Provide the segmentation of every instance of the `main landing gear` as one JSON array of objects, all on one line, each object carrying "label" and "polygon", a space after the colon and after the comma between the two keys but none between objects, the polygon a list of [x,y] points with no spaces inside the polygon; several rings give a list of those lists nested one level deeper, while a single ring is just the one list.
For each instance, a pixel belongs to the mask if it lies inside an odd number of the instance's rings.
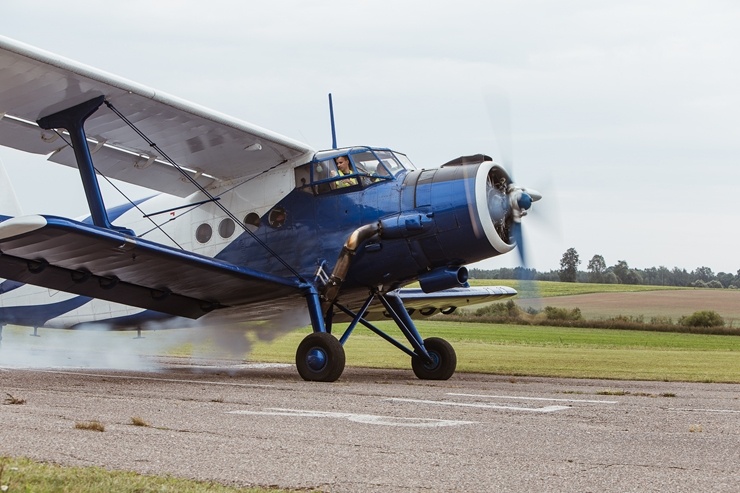
[{"label": "main landing gear", "polygon": [[326,332],[315,332],[305,337],[298,347],[296,354],[296,364],[299,374],[304,380],[330,382],[336,381],[343,372],[345,364],[345,354],[342,344],[332,335]]},{"label": "main landing gear", "polygon": [[[444,339],[433,337],[422,340],[400,297],[390,294],[372,293],[356,313],[336,302],[331,306],[325,316],[322,314],[318,296],[312,295],[307,296],[314,332],[303,339],[296,352],[296,366],[301,377],[308,381],[334,382],[341,376],[345,365],[345,354],[343,345],[359,322],[364,326],[404,352],[411,357],[411,365],[415,375],[421,380],[447,380],[455,373],[457,359],[453,347]],[[367,309],[376,298],[382,303],[389,316],[393,319],[412,347],[408,348],[364,319]],[[334,309],[340,310],[353,319],[339,340],[331,332]]]}]

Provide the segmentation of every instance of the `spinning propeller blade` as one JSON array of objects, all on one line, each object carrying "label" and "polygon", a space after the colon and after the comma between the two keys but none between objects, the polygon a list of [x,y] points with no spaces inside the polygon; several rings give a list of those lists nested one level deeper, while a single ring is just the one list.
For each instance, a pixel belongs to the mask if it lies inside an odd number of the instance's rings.
[{"label": "spinning propeller blade", "polygon": [[500,192],[501,184],[492,183],[489,179],[489,209],[494,222],[501,219],[506,224],[509,234],[509,242],[516,244],[519,256],[519,285],[518,289],[521,298],[537,298],[538,294],[533,282],[526,282],[530,279],[522,220],[530,212],[533,203],[541,199],[543,194],[533,189],[521,187],[516,184],[514,178],[512,150],[511,123],[508,97],[497,90],[488,92],[485,97],[489,119],[494,132],[494,137],[502,164],[509,174],[509,181],[505,188],[505,205],[501,205],[502,199],[501,194],[494,192],[494,188]]}]

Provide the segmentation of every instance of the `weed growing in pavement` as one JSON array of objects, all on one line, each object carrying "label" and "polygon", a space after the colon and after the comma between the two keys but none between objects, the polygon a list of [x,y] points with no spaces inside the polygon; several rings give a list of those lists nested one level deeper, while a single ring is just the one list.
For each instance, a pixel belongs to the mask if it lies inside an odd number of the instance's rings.
[{"label": "weed growing in pavement", "polygon": [[134,426],[144,427],[148,427],[151,425],[150,424],[141,418],[134,416],[136,417],[131,417],[131,424]]},{"label": "weed growing in pavement", "polygon": [[105,432],[105,426],[97,420],[86,422],[78,422],[74,425],[76,429],[96,431],[101,432]]},{"label": "weed growing in pavement", "polygon": [[8,396],[5,400],[5,404],[14,405],[21,405],[26,403],[26,400],[21,398],[17,398],[10,394],[11,393],[6,393],[7,397]]}]

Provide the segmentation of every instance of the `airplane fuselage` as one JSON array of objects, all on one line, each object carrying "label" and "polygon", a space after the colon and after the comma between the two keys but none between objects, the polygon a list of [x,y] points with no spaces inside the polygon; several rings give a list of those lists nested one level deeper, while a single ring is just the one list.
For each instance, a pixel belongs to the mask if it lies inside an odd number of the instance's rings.
[{"label": "airplane fuselage", "polygon": [[[490,175],[503,172],[489,161],[416,171],[405,157],[384,149],[354,148],[319,152],[310,163],[280,167],[238,183],[227,182],[209,191],[242,223],[237,224],[198,192],[184,199],[163,194],[108,209],[109,221],[132,230],[141,238],[277,275],[291,276],[291,269],[309,281],[333,274],[348,238],[364,227],[364,236],[347,258],[348,268],[343,274],[338,297],[349,305],[363,299],[371,288],[385,292],[420,279],[433,284],[433,290],[462,285],[457,273],[464,265],[508,251],[512,247],[502,240],[491,224],[486,186]],[[0,323],[61,328],[94,322],[104,327],[109,323],[117,328],[145,327],[147,320],[188,325],[187,319],[168,317],[161,313],[5,280],[0,286]],[[350,186],[341,186],[338,176],[329,176],[325,171],[339,155],[352,157],[354,168]],[[360,160],[370,154],[384,157],[372,172],[363,169]],[[242,309],[244,319],[259,318],[253,308],[246,304]],[[209,317],[219,319],[217,311]]]}]

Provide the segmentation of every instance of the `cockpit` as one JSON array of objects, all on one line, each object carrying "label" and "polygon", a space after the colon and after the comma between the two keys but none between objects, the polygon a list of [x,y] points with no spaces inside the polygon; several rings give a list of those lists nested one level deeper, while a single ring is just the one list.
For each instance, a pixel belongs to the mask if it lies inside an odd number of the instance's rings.
[{"label": "cockpit", "polygon": [[335,149],[317,152],[311,162],[295,168],[296,188],[308,193],[319,194],[329,193],[338,190],[350,190],[362,188],[386,181],[394,180],[401,172],[416,169],[406,155],[388,149],[364,147],[352,147],[354,148]]}]

